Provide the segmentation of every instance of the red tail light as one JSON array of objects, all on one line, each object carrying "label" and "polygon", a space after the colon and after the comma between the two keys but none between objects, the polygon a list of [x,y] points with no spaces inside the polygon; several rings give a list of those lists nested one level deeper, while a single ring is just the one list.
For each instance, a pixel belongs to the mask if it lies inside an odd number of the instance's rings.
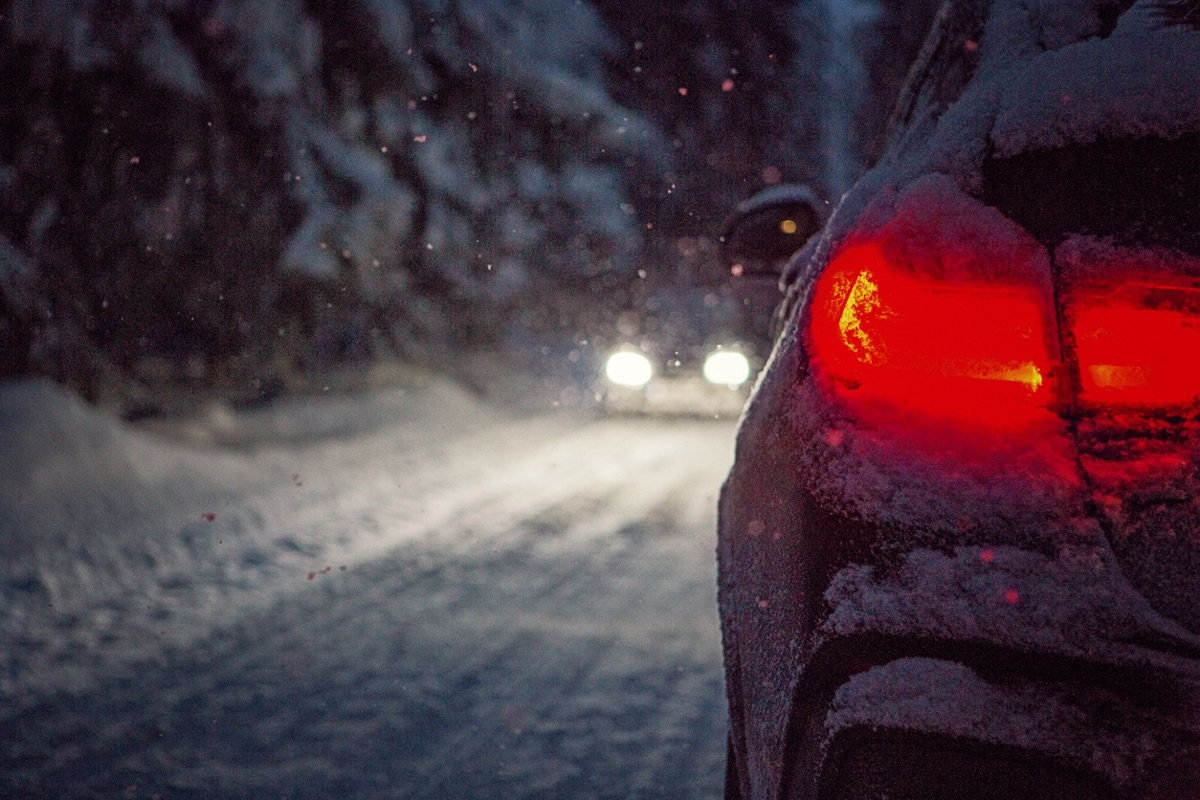
[{"label": "red tail light", "polygon": [[1200,288],[1143,283],[1129,283],[1114,289],[1081,293],[1070,305],[1070,317],[1081,381],[1081,400],[1088,404],[1122,404],[1146,406],[1168,406],[1190,404],[1200,393]]},{"label": "red tail light", "polygon": [[844,391],[861,398],[882,401],[919,410],[1001,424],[1020,421],[1050,406],[1055,397],[1053,360],[1047,341],[1047,301],[1035,288],[978,282],[952,282],[925,278],[891,267],[877,246],[861,245],[845,249],[829,266],[816,286],[810,333],[813,358]]}]

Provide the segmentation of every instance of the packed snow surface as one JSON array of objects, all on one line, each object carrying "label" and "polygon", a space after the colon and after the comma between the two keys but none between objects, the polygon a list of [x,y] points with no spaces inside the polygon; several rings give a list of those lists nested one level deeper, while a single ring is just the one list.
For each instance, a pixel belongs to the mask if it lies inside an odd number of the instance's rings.
[{"label": "packed snow surface", "polygon": [[45,382],[8,384],[0,388],[0,447],[7,467],[0,479],[0,794],[74,796],[300,797],[363,796],[468,798],[499,791],[506,797],[636,795],[668,789],[678,796],[717,796],[724,752],[725,715],[712,557],[715,495],[733,450],[729,423],[592,418],[559,411],[537,391],[488,402],[448,383],[433,381],[348,396],[300,398],[249,411],[218,408],[200,417],[129,426]]}]

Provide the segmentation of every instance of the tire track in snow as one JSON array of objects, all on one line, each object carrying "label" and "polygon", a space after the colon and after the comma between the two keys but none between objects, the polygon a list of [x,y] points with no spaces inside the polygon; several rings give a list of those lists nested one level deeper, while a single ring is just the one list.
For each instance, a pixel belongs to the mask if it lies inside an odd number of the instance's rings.
[{"label": "tire track in snow", "polygon": [[[216,522],[192,521],[181,528],[142,522],[156,554],[152,567],[133,569],[103,596],[77,599],[74,606],[27,620],[25,632],[35,644],[22,671],[9,674],[3,688],[16,708],[50,691],[85,691],[94,672],[155,658],[167,646],[184,646],[211,630],[212,623],[270,603],[278,593],[327,567],[354,567],[414,541],[430,547],[464,550],[484,545],[490,531],[505,531],[527,516],[566,500],[606,496],[620,486],[627,495],[621,505],[632,507],[642,489],[629,475],[645,476],[646,481],[679,468],[675,463],[699,432],[714,427],[704,423],[658,424],[645,420],[603,420],[584,426],[566,415],[505,421],[467,434],[428,430],[423,441],[408,431],[385,427],[348,442],[262,452],[251,456],[246,471],[278,475],[274,487],[256,488],[216,509]],[[206,537],[204,548],[189,544],[197,536]],[[397,451],[390,442],[402,440],[408,449]],[[294,485],[291,475],[304,475],[303,486]]]},{"label": "tire track in snow", "polygon": [[[90,738],[89,746],[51,769],[22,771],[27,780],[52,779],[59,788],[86,785],[99,796],[133,785],[167,788],[170,797],[333,796],[391,797],[704,796],[718,793],[724,727],[713,562],[715,492],[728,460],[728,429],[606,421],[540,446],[489,470],[489,478],[454,498],[442,497],[378,538],[364,548],[359,567],[312,582],[278,584],[273,600],[180,652],[168,666],[109,683],[94,695],[72,698],[76,710],[32,724],[43,743],[68,726]],[[563,484],[513,491],[549,471],[563,473]],[[360,509],[374,494],[362,485],[360,497],[339,499],[342,509]],[[626,457],[619,468],[603,467],[604,458]]]}]

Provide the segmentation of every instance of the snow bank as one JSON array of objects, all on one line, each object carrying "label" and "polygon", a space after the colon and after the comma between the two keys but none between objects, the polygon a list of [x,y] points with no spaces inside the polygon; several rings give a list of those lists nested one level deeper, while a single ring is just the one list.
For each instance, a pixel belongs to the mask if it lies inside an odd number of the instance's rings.
[{"label": "snow bank", "polygon": [[[374,464],[373,481],[387,475],[394,495],[403,498],[386,469],[400,482],[434,450],[515,416],[443,382],[378,390],[365,395],[287,400],[270,407],[238,413],[219,407],[202,416],[159,425],[157,434],[123,423],[51,383],[38,381],[0,384],[0,566],[0,697],[31,683],[66,689],[95,678],[94,660],[134,660],[157,655],[166,643],[201,635],[219,614],[269,596],[280,581],[298,581],[337,557],[337,564],[353,563],[372,547],[395,546],[400,540],[379,541],[378,530],[354,518],[354,464]],[[329,507],[307,524],[295,503],[315,498]]]}]

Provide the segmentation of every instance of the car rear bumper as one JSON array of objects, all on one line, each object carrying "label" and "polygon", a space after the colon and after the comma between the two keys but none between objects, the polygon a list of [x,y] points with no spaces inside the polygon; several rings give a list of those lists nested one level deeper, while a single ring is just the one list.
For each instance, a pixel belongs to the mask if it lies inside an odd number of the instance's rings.
[{"label": "car rear bumper", "polygon": [[[1200,647],[1186,632],[1158,617],[1103,569],[1075,570],[1077,554],[1056,560],[1022,551],[963,548],[955,554],[915,553],[894,573],[882,578],[869,568],[842,570],[826,595],[833,609],[816,635],[798,682],[788,728],[781,796],[795,800],[1011,800],[1193,797],[1200,777]],[[1043,605],[1074,596],[1086,598],[1056,613]],[[1024,589],[1004,589],[1018,572],[1024,576]],[[981,580],[994,566],[1000,580]],[[985,569],[974,566],[986,554]]]}]

